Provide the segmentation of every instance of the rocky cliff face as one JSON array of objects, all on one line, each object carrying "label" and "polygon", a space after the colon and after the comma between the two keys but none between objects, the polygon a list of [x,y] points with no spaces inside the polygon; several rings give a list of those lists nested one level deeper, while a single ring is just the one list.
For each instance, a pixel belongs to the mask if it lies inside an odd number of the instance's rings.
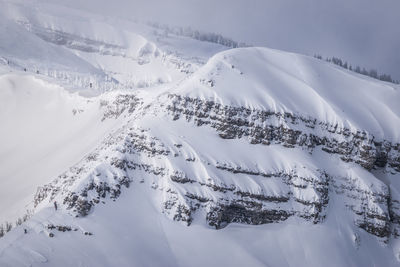
[{"label": "rocky cliff face", "polygon": [[[202,99],[175,95],[160,96],[156,102],[149,104],[136,95],[117,95],[114,101],[101,102],[105,120],[125,115],[127,123],[111,136],[95,151],[51,183],[39,188],[35,197],[35,207],[57,199],[73,215],[84,216],[91,212],[96,206],[109,200],[116,200],[127,186],[151,186],[160,196],[159,209],[171,219],[190,225],[194,218],[204,220],[211,226],[219,229],[230,223],[258,224],[277,223],[295,216],[315,224],[323,223],[330,210],[332,199],[335,205],[347,209],[355,224],[369,233],[385,240],[398,236],[399,220],[399,203],[397,193],[393,194],[389,186],[373,176],[372,170],[396,175],[399,171],[400,145],[377,139],[366,131],[353,131],[299,115],[287,113],[283,114],[235,106],[226,106]],[[259,161],[252,151],[264,151],[274,157],[277,152],[271,149],[277,147],[284,150],[283,154],[299,153],[301,157],[289,160],[286,166],[275,166],[264,163],[248,164]],[[242,151],[238,150],[233,154],[221,154],[208,149],[200,150],[194,146],[197,138],[202,139],[204,129],[210,135],[209,139],[220,144],[219,151],[240,141]],[[341,171],[331,167],[326,169],[317,161],[312,164],[307,163],[308,158],[318,157],[318,153],[337,160],[328,164],[348,171]],[[199,134],[183,137],[178,127],[183,127]],[[163,124],[162,132],[158,130],[158,124]]]},{"label": "rocky cliff face", "polygon": [[205,124],[215,128],[221,138],[232,139],[246,137],[251,144],[279,144],[289,148],[297,146],[308,149],[311,153],[317,146],[328,153],[338,154],[343,161],[356,163],[368,170],[375,168],[388,166],[398,172],[400,171],[400,143],[393,144],[385,140],[375,140],[374,136],[363,130],[354,131],[324,122],[318,121],[314,118],[288,113],[279,113],[242,107],[232,107],[209,101],[176,95],[169,95],[171,101],[167,108],[174,120],[184,117],[188,121],[192,121],[198,126]]}]

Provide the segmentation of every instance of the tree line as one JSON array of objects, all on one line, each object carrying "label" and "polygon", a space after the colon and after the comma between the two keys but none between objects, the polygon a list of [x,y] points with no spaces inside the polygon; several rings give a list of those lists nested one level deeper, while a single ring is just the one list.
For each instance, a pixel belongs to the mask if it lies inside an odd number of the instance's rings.
[{"label": "tree line", "polygon": [[147,22],[148,25],[152,27],[157,29],[162,30],[164,35],[167,36],[170,34],[187,37],[197,40],[219,44],[231,48],[245,47],[249,46],[244,43],[240,43],[235,41],[220,34],[209,32],[205,32],[194,30],[189,27],[183,27],[175,26],[173,27],[155,22]]},{"label": "tree line", "polygon": [[[333,57],[329,58],[325,58],[325,62],[326,61],[336,65],[354,72],[380,80],[396,84],[400,84],[400,81],[392,79],[391,75],[382,73],[380,74],[376,69],[372,69],[368,70],[364,67],[362,68],[358,65],[354,67],[346,61],[343,60],[337,57]],[[322,56],[318,54],[315,54],[314,57],[321,60],[324,60]]]}]

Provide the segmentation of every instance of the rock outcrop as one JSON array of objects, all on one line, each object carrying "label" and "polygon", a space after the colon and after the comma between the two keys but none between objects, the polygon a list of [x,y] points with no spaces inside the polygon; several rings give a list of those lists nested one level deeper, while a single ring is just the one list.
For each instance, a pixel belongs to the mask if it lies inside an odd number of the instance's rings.
[{"label": "rock outcrop", "polygon": [[[389,187],[374,177],[369,171],[376,169],[384,169],[390,172],[399,172],[399,144],[376,140],[371,134],[360,130],[354,131],[294,114],[284,114],[238,107],[224,106],[214,102],[174,95],[168,95],[167,103],[157,102],[142,108],[140,97],[124,95],[106,105],[104,119],[126,115],[132,119],[114,135],[107,138],[99,148],[53,182],[38,189],[35,199],[35,206],[61,198],[65,209],[77,216],[85,216],[91,212],[95,205],[108,199],[114,200],[133,183],[137,186],[148,185],[161,195],[160,211],[172,219],[191,225],[195,213],[204,214],[204,220],[212,227],[219,229],[230,223],[261,224],[282,222],[293,216],[315,224],[324,223],[331,199],[340,199],[344,208],[353,214],[355,224],[369,233],[386,240],[391,236],[398,237],[400,202],[392,197]],[[218,139],[246,139],[249,146],[261,146],[280,145],[288,149],[300,150],[312,155],[317,149],[338,157],[344,166],[355,166],[372,179],[370,185],[359,175],[341,176],[317,167],[270,169],[234,164],[227,158],[225,162],[214,162],[190,154],[191,148],[184,142],[173,141],[180,138],[172,133],[156,137],[152,128],[132,127],[133,123],[147,114],[157,117],[160,112],[170,114],[162,118],[172,124],[178,120],[190,127],[208,127],[217,133]],[[238,182],[242,178],[253,182],[257,185],[247,189]],[[204,169],[211,176],[203,177],[196,169]]]}]

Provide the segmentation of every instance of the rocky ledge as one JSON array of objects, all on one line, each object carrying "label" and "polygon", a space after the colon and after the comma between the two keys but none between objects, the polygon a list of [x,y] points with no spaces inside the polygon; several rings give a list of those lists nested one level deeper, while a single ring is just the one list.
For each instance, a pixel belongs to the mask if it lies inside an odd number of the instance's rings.
[{"label": "rocky ledge", "polygon": [[[332,198],[352,214],[356,226],[384,240],[399,236],[400,222],[400,203],[397,196],[392,194],[389,186],[374,178],[371,185],[366,185],[363,177],[358,175],[338,176],[316,167],[300,170],[295,167],[288,169],[266,169],[234,164],[230,162],[211,162],[188,155],[191,149],[185,142],[177,143],[178,136],[163,136],[162,140],[149,129],[131,126],[131,121],[114,135],[109,137],[98,148],[79,163],[50,183],[39,188],[34,200],[36,206],[56,200],[62,202],[64,208],[76,216],[87,216],[97,204],[116,199],[128,186],[150,186],[156,194],[161,194],[160,211],[172,219],[191,225],[197,212],[211,227],[219,229],[230,223],[261,224],[282,222],[293,216],[315,224],[323,223],[327,215]],[[169,124],[182,118],[188,123],[193,122],[195,126],[209,126],[223,139],[248,138],[249,146],[279,144],[290,149],[302,149],[312,154],[317,148],[334,155],[338,155],[345,165],[358,164],[366,175],[373,176],[369,171],[381,168],[394,172],[399,172],[399,144],[376,140],[373,136],[364,131],[354,131],[292,114],[284,114],[238,107],[227,107],[214,102],[174,95],[168,95],[169,104],[157,104],[157,108],[164,108],[171,117]],[[104,105],[108,115],[117,117],[124,113],[134,114],[140,99],[120,96],[112,106]],[[239,181],[249,178],[256,187],[248,188],[241,186]],[[209,177],[197,175],[195,169],[206,169]],[[268,191],[269,188],[278,188],[274,191]],[[152,110],[149,104],[147,111]]]}]

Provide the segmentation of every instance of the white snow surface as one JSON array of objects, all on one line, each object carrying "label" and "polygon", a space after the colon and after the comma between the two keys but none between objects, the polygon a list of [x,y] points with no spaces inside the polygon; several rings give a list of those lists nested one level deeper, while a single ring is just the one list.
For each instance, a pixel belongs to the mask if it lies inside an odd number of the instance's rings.
[{"label": "white snow surface", "polygon": [[70,94],[64,89],[34,76],[22,74],[5,74],[0,77],[0,122],[1,126],[0,137],[1,142],[0,149],[0,221],[14,219],[30,208],[29,204],[35,192],[34,188],[49,181],[63,171],[80,160],[83,156],[91,151],[106,135],[116,125],[117,121],[101,122],[98,100],[92,99],[86,99],[76,94]]},{"label": "white snow surface", "polygon": [[[108,137],[123,133],[127,128],[144,129],[174,152],[181,153],[183,158],[196,159],[193,163],[172,157],[157,157],[145,159],[135,155],[131,157],[149,164],[186,172],[197,181],[205,183],[210,176],[222,184],[234,184],[241,190],[278,196],[288,191],[287,185],[247,174],[232,175],[207,165],[219,163],[264,171],[288,171],[296,169],[299,174],[312,178],[319,168],[352,179],[359,188],[376,192],[385,184],[390,185],[394,198],[400,194],[399,174],[373,174],[355,164],[342,162],[339,158],[321,151],[311,154],[299,148],[291,149],[276,145],[250,145],[243,139],[226,140],[220,138],[209,126],[197,127],[182,120],[175,121],[160,112],[168,94],[175,94],[214,101],[226,105],[294,114],[354,130],[366,131],[380,141],[400,142],[400,86],[371,79],[307,56],[264,48],[241,48],[228,50],[223,46],[174,35],[165,35],[160,31],[137,22],[103,17],[50,4],[0,1],[0,222],[13,221],[33,206],[32,201],[37,187],[50,182],[94,151],[101,151],[102,164],[89,166],[90,171],[112,172],[105,158],[121,154],[119,144],[101,150]],[[211,229],[199,213],[190,226],[174,221],[162,212],[160,205],[169,187],[181,194],[191,192],[217,200],[221,196],[210,190],[193,187],[189,184],[175,185],[148,174],[140,173],[140,177],[134,177],[131,186],[123,189],[120,197],[113,201],[109,198],[97,205],[87,217],[75,218],[62,204],[56,212],[50,202],[40,204],[32,218],[0,238],[0,266],[296,266],[399,266],[400,244],[397,240],[383,241],[355,226],[353,214],[344,207],[343,200],[338,194],[330,199],[326,221],[317,225],[292,216],[285,222],[254,226],[233,223],[220,230]],[[113,102],[119,94],[140,96],[142,104],[156,107],[148,114],[123,112],[121,116],[104,119],[104,102]],[[49,238],[48,224],[72,226],[78,230],[63,233],[56,231],[54,238]],[[312,200],[319,197],[312,191],[300,190],[294,194],[300,199]],[[89,173],[78,178],[70,187],[77,190],[93,177]],[[176,149],[175,144],[183,144],[183,149]],[[62,203],[62,196],[58,195],[57,202]],[[160,188],[153,189],[155,182]]]},{"label": "white snow surface", "polygon": [[329,63],[307,56],[265,48],[252,48],[234,49],[216,54],[193,76],[182,82],[176,93],[215,101],[225,105],[241,106],[284,113],[298,114],[342,127],[365,130],[378,138],[400,142],[400,96],[398,86],[389,83],[385,83],[359,75]]},{"label": "white snow surface", "polygon": [[[160,215],[154,202],[154,191],[145,186],[135,186],[127,190],[119,200],[102,205],[92,214],[85,218],[77,220],[63,214],[55,212],[53,208],[49,207],[39,213],[27,223],[5,236],[0,245],[1,256],[0,261],[1,265],[6,267],[17,266],[51,266],[55,264],[59,266],[219,266],[223,265],[236,266],[398,266],[397,260],[393,258],[392,249],[376,242],[375,238],[365,233],[359,233],[363,245],[359,248],[355,245],[353,229],[349,228],[343,213],[339,211],[337,216],[332,216],[322,225],[305,224],[301,221],[294,219],[284,223],[258,226],[248,226],[233,224],[219,231],[207,228],[202,224],[195,224],[188,227],[174,222]],[[72,225],[77,231],[56,234],[53,238],[48,238],[48,232],[43,229],[43,223],[59,223]],[[84,235],[84,231],[93,231],[93,236]],[[28,234],[23,234],[23,227],[28,229]]]}]

